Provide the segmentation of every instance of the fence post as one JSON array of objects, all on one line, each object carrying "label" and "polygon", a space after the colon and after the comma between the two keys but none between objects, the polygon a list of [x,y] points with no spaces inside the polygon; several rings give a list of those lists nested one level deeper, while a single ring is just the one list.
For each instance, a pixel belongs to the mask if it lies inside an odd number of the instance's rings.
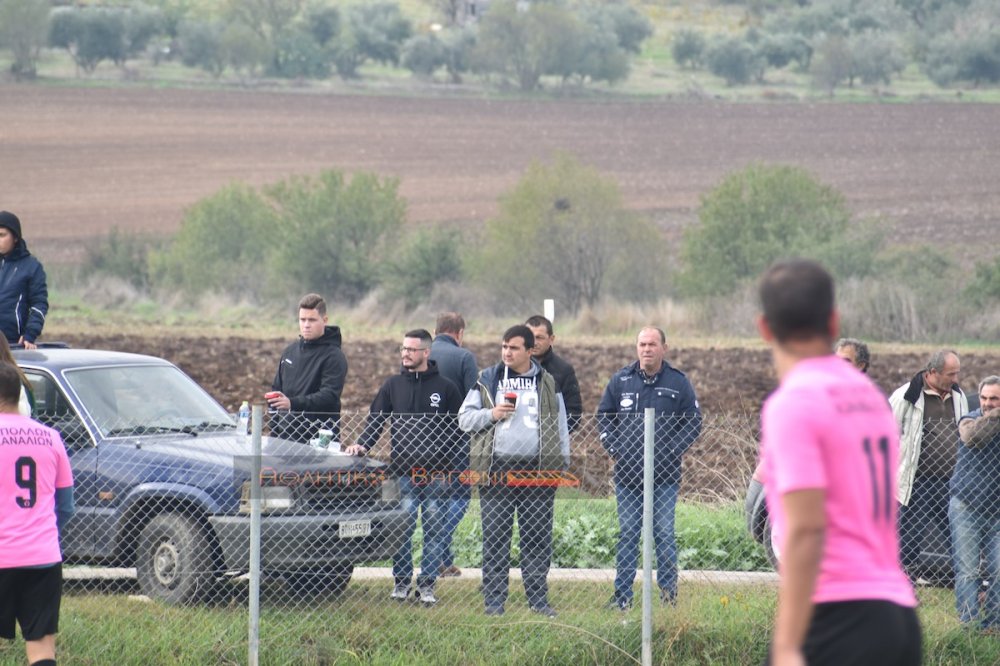
[{"label": "fence post", "polygon": [[261,573],[260,569],[261,505],[262,430],[263,408],[260,402],[253,404],[251,422],[251,464],[250,497],[251,510],[250,517],[250,548],[249,579],[248,666],[259,666],[260,594]]},{"label": "fence post", "polygon": [[652,578],[652,563],[654,554],[653,543],[653,511],[654,493],[653,489],[654,469],[653,455],[654,451],[655,417],[655,408],[646,408],[644,412],[643,513],[642,525],[643,563],[642,590],[642,651],[641,660],[642,666],[652,666],[652,607],[653,603]]}]

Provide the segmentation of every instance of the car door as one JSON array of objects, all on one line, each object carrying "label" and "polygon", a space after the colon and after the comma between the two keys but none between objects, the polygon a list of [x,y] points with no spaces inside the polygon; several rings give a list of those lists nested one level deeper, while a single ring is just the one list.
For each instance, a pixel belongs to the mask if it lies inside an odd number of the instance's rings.
[{"label": "car door", "polygon": [[92,556],[94,546],[93,515],[97,502],[97,494],[95,478],[98,457],[95,441],[72,405],[53,377],[39,370],[25,369],[25,374],[30,384],[35,402],[33,418],[58,431],[63,439],[71,464],[74,480],[75,514],[65,526],[61,535],[61,544],[65,558],[80,558]]}]

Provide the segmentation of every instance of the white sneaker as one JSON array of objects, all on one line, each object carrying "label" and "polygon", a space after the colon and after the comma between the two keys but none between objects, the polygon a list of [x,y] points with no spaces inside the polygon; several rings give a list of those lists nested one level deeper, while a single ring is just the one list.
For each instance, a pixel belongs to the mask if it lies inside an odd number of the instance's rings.
[{"label": "white sneaker", "polygon": [[433,587],[424,587],[417,590],[417,595],[421,604],[425,606],[431,606],[437,603],[437,599],[434,593]]},{"label": "white sneaker", "polygon": [[409,598],[410,590],[409,584],[396,584],[389,598],[400,602],[405,601]]}]

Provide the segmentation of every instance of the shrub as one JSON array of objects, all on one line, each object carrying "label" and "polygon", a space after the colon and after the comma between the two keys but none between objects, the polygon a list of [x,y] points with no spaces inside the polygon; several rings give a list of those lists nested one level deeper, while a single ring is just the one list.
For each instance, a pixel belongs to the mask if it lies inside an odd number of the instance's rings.
[{"label": "shrub", "polygon": [[96,274],[111,275],[124,281],[141,290],[149,289],[150,283],[149,260],[150,251],[156,247],[154,239],[138,233],[121,230],[117,227],[113,227],[108,235],[91,242],[87,246],[82,268],[84,275]]},{"label": "shrub", "polygon": [[461,238],[455,230],[436,227],[409,232],[398,244],[398,249],[386,265],[382,282],[388,295],[403,301],[410,309],[421,303],[438,283],[458,280],[461,276]]},{"label": "shrub", "polygon": [[151,253],[150,268],[154,284],[180,288],[195,295],[211,290],[217,290],[240,293],[254,299],[264,293],[268,279],[260,270],[274,245],[278,227],[275,212],[260,194],[248,186],[235,183],[196,203],[185,215],[179,231],[165,250]]},{"label": "shrub", "polygon": [[975,275],[973,280],[966,290],[966,295],[976,306],[982,306],[1000,300],[1000,255],[991,261],[985,262],[977,262],[975,266]]},{"label": "shrub", "polygon": [[436,70],[444,66],[446,62],[446,56],[445,47],[441,40],[434,34],[413,36],[402,46],[402,65],[416,75],[430,78]]},{"label": "shrub", "polygon": [[522,299],[524,305],[536,303],[546,296],[558,297],[562,307],[574,313],[583,305],[592,306],[598,302],[606,287],[606,276],[618,265],[632,263],[632,252],[642,247],[663,248],[659,232],[647,221],[623,209],[618,183],[565,154],[558,154],[550,164],[533,163],[515,186],[501,197],[499,215],[487,222],[483,249],[479,256],[475,278],[494,287],[508,290],[514,300]]},{"label": "shrub", "polygon": [[302,78],[323,79],[328,78],[331,72],[331,56],[329,52],[319,45],[310,33],[299,31],[284,32],[275,39],[273,59],[271,60],[270,73],[275,76],[286,78]]},{"label": "shrub", "polygon": [[386,240],[402,226],[406,205],[398,194],[398,180],[390,178],[382,179],[372,173],[357,173],[348,181],[341,172],[331,170],[320,173],[316,178],[295,177],[264,189],[282,231],[283,242],[275,244],[268,263],[273,281],[295,291],[314,291],[334,294],[341,301],[356,302],[378,284]]},{"label": "shrub", "polygon": [[877,223],[865,224],[868,231],[860,232],[850,226],[851,215],[842,193],[821,183],[805,170],[796,167],[755,164],[730,175],[702,198],[698,224],[686,230],[682,247],[681,288],[690,296],[722,295],[734,290],[741,281],[756,278],[762,270],[780,257],[803,256],[824,261],[837,276],[862,275],[870,272],[874,255],[881,243]]},{"label": "shrub", "polygon": [[215,77],[220,76],[226,66],[225,55],[222,44],[222,36],[225,28],[221,22],[215,21],[183,21],[178,28],[178,39],[182,63],[189,67],[199,67]]}]

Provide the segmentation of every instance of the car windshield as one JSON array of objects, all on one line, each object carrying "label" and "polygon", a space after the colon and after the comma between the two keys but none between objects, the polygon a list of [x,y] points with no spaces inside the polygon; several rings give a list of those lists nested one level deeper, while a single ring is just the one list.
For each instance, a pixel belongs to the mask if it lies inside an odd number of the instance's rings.
[{"label": "car windshield", "polygon": [[151,366],[133,366],[129,365],[71,370],[65,373],[66,379],[103,436],[128,435],[174,431],[192,433],[207,430],[231,429],[236,426],[234,420],[219,404],[191,379],[176,367],[159,365]]}]

